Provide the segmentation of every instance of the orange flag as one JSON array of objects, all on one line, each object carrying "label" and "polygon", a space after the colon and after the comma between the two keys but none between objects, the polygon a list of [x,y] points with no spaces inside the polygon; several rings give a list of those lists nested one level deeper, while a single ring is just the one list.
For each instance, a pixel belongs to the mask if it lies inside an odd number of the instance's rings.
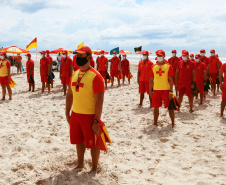
[{"label": "orange flag", "polygon": [[37,38],[35,38],[28,46],[27,44],[26,51],[27,51],[32,48],[33,48],[37,47]]}]

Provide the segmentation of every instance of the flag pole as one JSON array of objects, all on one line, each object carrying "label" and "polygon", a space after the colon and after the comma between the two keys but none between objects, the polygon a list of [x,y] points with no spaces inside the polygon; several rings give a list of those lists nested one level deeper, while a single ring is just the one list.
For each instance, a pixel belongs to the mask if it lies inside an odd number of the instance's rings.
[{"label": "flag pole", "polygon": [[[37,61],[37,45],[36,47],[36,63]],[[36,38],[37,38],[37,37],[36,36]]]}]

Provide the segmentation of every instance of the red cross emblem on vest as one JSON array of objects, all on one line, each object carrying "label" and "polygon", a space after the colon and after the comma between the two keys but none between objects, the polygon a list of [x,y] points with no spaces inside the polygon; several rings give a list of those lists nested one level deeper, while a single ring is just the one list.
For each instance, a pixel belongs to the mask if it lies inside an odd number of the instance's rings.
[{"label": "red cross emblem on vest", "polygon": [[158,73],[160,77],[161,76],[163,75],[161,74],[166,72],[161,70],[163,69],[161,67],[158,72],[157,70],[156,73],[157,75]]},{"label": "red cross emblem on vest", "polygon": [[[72,86],[75,86],[76,92],[79,92],[79,88],[81,87],[82,88],[84,87],[84,83],[80,83],[78,84],[78,82],[74,82],[72,83]],[[78,86],[77,86],[78,85]]]},{"label": "red cross emblem on vest", "polygon": [[4,65],[1,63],[0,68],[1,69]]}]

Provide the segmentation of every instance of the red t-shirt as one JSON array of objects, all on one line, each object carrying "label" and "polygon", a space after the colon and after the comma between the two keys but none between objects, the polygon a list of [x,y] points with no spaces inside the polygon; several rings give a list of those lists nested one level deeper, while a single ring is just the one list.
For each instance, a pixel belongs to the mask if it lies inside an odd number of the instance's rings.
[{"label": "red t-shirt", "polygon": [[106,71],[107,70],[106,67],[107,62],[108,64],[108,60],[104,55],[103,57],[99,57],[98,59],[99,69],[97,70],[102,71]]},{"label": "red t-shirt", "polygon": [[26,64],[27,76],[30,76],[31,72],[30,71],[30,67],[33,67],[33,71],[32,76],[34,76],[34,62],[31,58],[30,60],[28,60]]},{"label": "red t-shirt", "polygon": [[41,76],[46,76],[48,73],[48,66],[50,63],[49,59],[46,57],[45,58],[41,58],[40,61],[41,72]]},{"label": "red t-shirt", "polygon": [[153,67],[153,62],[151,60],[145,61],[144,60],[140,62],[138,68],[138,69],[140,72],[140,81],[144,81],[148,82],[150,80],[150,76],[149,76],[151,69],[152,65]]},{"label": "red t-shirt", "polygon": [[73,65],[74,71],[75,71],[81,68],[79,67],[81,66],[78,66],[76,61],[77,55],[74,55],[73,57],[73,61],[74,67]]},{"label": "red t-shirt", "polygon": [[206,67],[208,67],[209,61],[209,60],[206,56],[202,57],[204,58],[200,57],[200,62],[201,62],[205,63]]},{"label": "red t-shirt", "polygon": [[118,57],[113,57],[111,60],[112,67],[111,70],[119,71],[117,70],[119,70],[119,66],[120,60]]},{"label": "red t-shirt", "polygon": [[196,77],[196,82],[203,82],[204,80],[204,71],[207,70],[206,65],[204,63],[200,62],[199,62],[197,63],[196,64],[196,68],[197,72]]},{"label": "red t-shirt", "polygon": [[172,58],[174,57],[172,57],[168,59],[168,63],[173,67],[174,76],[176,73],[176,71],[178,63],[180,60],[178,57]]},{"label": "red t-shirt", "polygon": [[196,70],[196,65],[193,61],[189,60],[185,63],[182,59],[178,64],[177,69],[179,69],[179,78],[178,82],[179,88],[187,87],[191,87],[190,86],[193,80],[193,70]]},{"label": "red t-shirt", "polygon": [[224,63],[221,67],[220,71],[223,71],[224,73],[224,78],[223,87],[226,88],[226,63]]},{"label": "red t-shirt", "polygon": [[221,68],[222,64],[222,63],[219,59],[220,64],[219,62]]},{"label": "red t-shirt", "polygon": [[92,57],[90,61],[90,66],[94,67],[93,66],[95,65],[95,63]]},{"label": "red t-shirt", "polygon": [[212,57],[210,55],[209,59],[210,69],[210,73],[215,73],[216,75],[217,71],[217,65],[220,65],[220,61],[219,61],[218,57],[214,57],[216,56]]},{"label": "red t-shirt", "polygon": [[122,60],[121,63],[122,71],[128,71],[129,69],[129,64],[130,66],[129,61],[130,60],[124,59],[126,60]]},{"label": "red t-shirt", "polygon": [[22,61],[22,57],[21,56],[17,56],[16,60],[17,62],[21,62]]},{"label": "red t-shirt", "polygon": [[69,77],[70,75],[70,69],[73,64],[73,61],[72,60],[68,55],[67,58],[62,58],[61,63],[62,72],[61,75],[63,77]]}]

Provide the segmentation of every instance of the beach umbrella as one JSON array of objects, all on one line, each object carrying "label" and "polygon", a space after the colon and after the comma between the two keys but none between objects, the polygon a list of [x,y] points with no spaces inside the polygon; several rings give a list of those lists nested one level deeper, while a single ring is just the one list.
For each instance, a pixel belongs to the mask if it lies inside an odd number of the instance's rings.
[{"label": "beach umbrella", "polygon": [[0,51],[3,52],[3,51],[7,53],[19,54],[24,53],[28,53],[30,52],[16,46],[12,46],[10,47],[2,48]]},{"label": "beach umbrella", "polygon": [[64,53],[62,52],[66,50],[68,53],[68,54],[73,52],[73,50],[70,50],[62,48],[59,48],[55,50],[48,52],[51,54]]},{"label": "beach umbrella", "polygon": [[132,52],[123,50],[120,50],[119,53],[122,54],[132,54]]},{"label": "beach umbrella", "polygon": [[[92,54],[99,55],[100,55],[101,49],[95,49],[97,50],[92,50]],[[109,54],[109,52],[105,51],[104,50],[104,54]]]},{"label": "beach umbrella", "polygon": [[[140,52],[135,53],[138,54],[142,54],[146,51],[144,50]],[[147,53],[151,54],[153,53],[149,52]]]}]

